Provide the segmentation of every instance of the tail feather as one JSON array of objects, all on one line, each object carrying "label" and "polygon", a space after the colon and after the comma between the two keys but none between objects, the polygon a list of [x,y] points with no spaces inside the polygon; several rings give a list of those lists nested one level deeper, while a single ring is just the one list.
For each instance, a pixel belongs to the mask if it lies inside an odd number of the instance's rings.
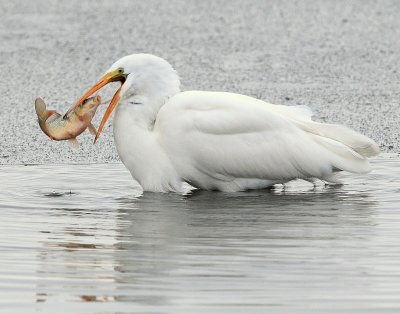
[{"label": "tail feather", "polygon": [[368,159],[349,147],[335,140],[322,136],[314,135],[314,139],[328,151],[328,157],[332,165],[333,169],[346,171],[356,173],[366,173],[370,171],[370,165]]},{"label": "tail feather", "polygon": [[319,132],[323,136],[339,142],[349,147],[356,152],[362,156],[366,157],[370,157],[375,156],[379,154],[379,148],[377,144],[371,139],[344,126],[333,124],[328,124],[318,123],[314,122],[313,125]]},{"label": "tail feather", "polygon": [[375,156],[379,154],[379,147],[373,140],[365,136],[342,125],[321,123],[315,122],[311,120],[312,112],[308,106],[279,106],[274,108],[286,117],[292,120],[292,122],[300,128],[307,132],[334,140],[347,146],[362,156],[367,157]]}]

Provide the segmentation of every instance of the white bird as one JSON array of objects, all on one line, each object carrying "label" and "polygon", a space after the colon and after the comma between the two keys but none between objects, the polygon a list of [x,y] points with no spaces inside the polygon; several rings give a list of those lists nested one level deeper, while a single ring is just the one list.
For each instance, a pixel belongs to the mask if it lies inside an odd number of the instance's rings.
[{"label": "white bird", "polygon": [[247,96],[226,92],[180,91],[180,81],[176,72],[166,60],[149,54],[133,54],[116,61],[99,81],[83,95],[70,110],[108,83],[120,81],[121,85],[114,95],[102,119],[96,135],[95,143],[110,113],[117,105],[113,126],[115,143],[120,158],[133,177],[142,187],[144,191],[165,192],[183,192],[185,182],[199,189],[229,191],[238,191],[261,188],[298,179],[310,180],[319,179],[330,182],[336,182],[335,174],[340,171],[366,173],[371,169],[367,157],[379,154],[379,148],[373,140],[341,125],[320,123],[311,120],[311,110],[305,106],[291,106],[275,105]]}]

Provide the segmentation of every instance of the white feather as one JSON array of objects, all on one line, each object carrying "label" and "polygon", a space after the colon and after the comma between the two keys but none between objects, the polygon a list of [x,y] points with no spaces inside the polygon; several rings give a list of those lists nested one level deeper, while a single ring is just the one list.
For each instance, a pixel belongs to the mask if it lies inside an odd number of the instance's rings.
[{"label": "white feather", "polygon": [[362,173],[369,170],[368,160],[339,142],[307,131],[307,128],[299,127],[296,119],[300,117],[303,124],[314,123],[296,112],[285,119],[283,111],[291,112],[288,107],[283,110],[282,106],[274,106],[246,96],[226,93],[204,92],[183,92],[174,97],[162,107],[157,117],[157,123],[154,131],[158,133],[175,167],[182,178],[199,187],[209,189],[231,190],[248,188],[248,186],[240,186],[237,179],[259,179],[267,184],[285,182],[297,178],[329,178],[336,169]]}]

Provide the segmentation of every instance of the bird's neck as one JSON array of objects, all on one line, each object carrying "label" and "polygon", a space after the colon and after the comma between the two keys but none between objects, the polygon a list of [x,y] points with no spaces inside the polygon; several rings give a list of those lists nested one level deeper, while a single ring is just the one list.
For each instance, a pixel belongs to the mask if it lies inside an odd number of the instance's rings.
[{"label": "bird's neck", "polygon": [[137,127],[147,131],[151,131],[156,119],[158,112],[162,106],[170,98],[167,96],[151,97],[143,95],[136,95],[122,102],[118,105],[116,115],[125,114],[123,115],[128,115],[131,117],[132,121]]},{"label": "bird's neck", "polygon": [[168,97],[152,97],[136,96],[119,104],[114,117],[114,138],[118,153],[122,161],[129,170],[134,178],[146,189],[162,191],[167,191],[171,186],[175,186],[178,192],[181,183],[167,155],[159,143],[158,135],[153,130],[159,109],[168,99]]}]

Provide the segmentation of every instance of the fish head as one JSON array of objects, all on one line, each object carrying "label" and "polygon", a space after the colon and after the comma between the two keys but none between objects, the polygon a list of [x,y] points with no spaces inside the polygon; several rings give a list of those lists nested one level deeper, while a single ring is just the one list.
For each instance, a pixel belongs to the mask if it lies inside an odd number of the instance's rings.
[{"label": "fish head", "polygon": [[101,97],[97,95],[98,96],[91,97],[84,100],[81,104],[76,107],[75,111],[78,116],[89,115],[93,117],[95,113],[97,108],[101,103]]}]

